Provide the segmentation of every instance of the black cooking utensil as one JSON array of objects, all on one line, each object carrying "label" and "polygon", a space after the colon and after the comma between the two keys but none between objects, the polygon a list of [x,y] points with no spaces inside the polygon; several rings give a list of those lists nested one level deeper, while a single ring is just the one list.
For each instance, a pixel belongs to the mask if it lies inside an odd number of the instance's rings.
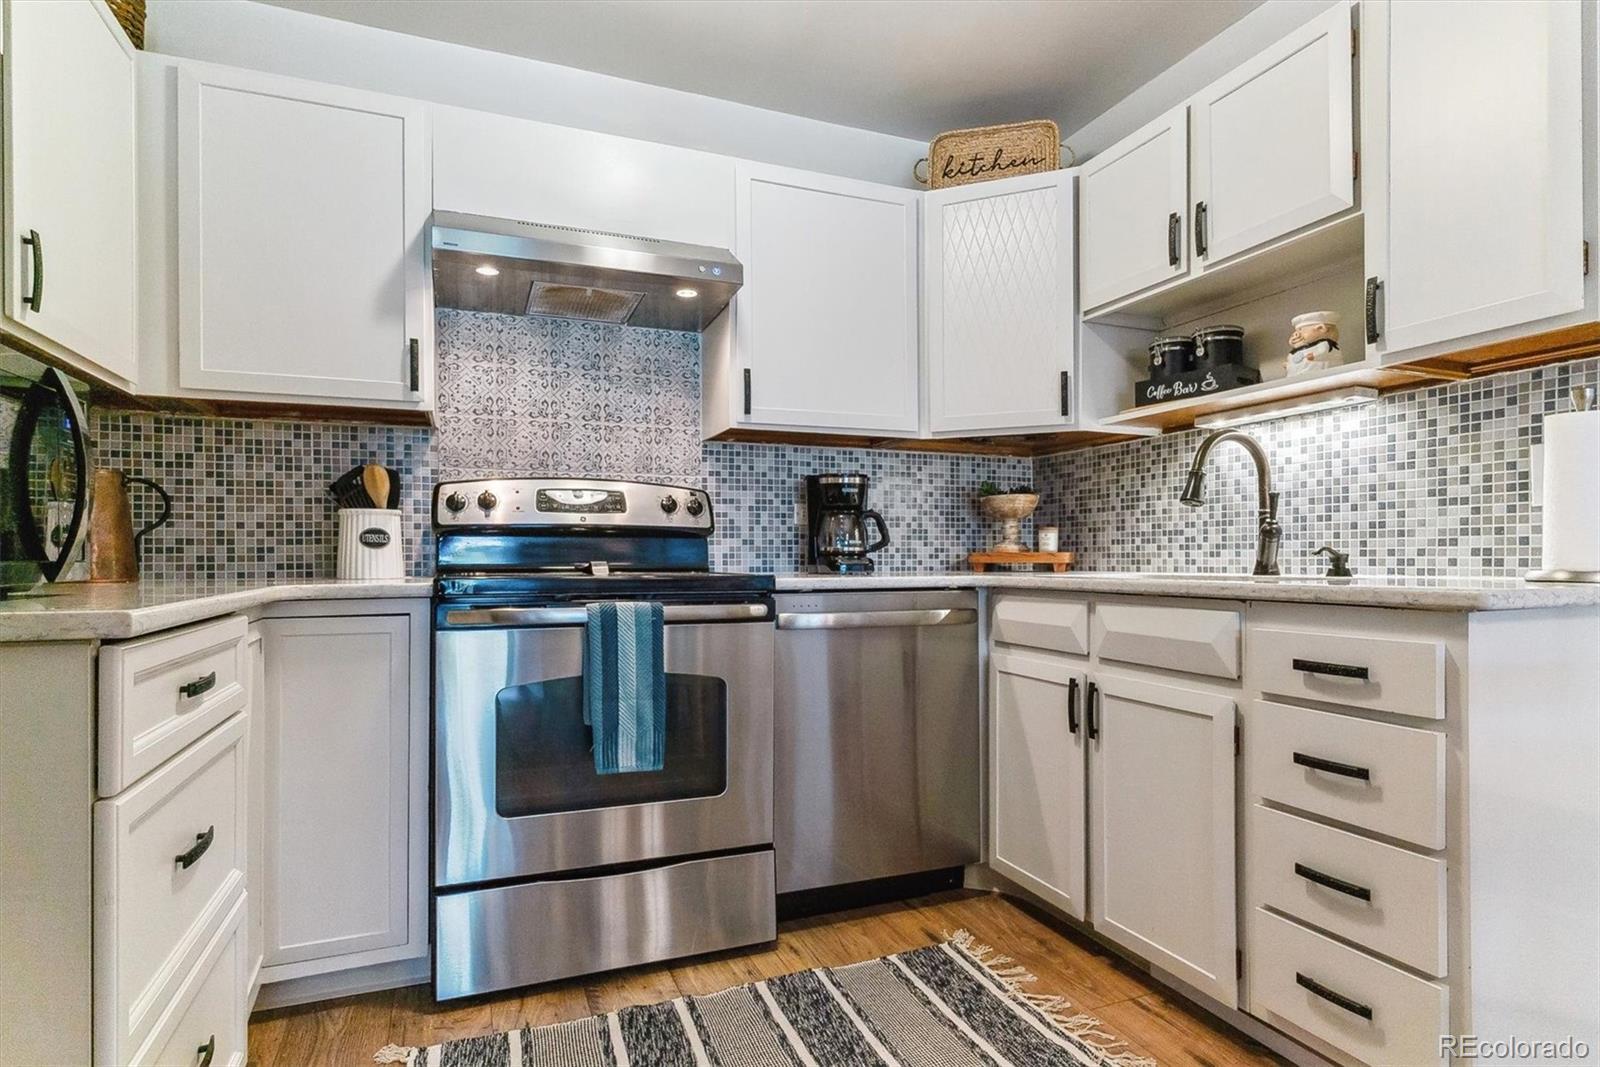
[{"label": "black cooking utensil", "polygon": [[328,489],[340,508],[364,508],[374,506],[367,494],[362,482],[363,466],[356,466],[333,482]]}]

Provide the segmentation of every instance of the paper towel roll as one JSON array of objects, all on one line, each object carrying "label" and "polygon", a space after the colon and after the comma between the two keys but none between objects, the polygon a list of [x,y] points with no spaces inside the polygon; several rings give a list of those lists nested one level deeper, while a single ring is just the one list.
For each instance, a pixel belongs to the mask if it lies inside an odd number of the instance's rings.
[{"label": "paper towel roll", "polygon": [[1546,415],[1543,425],[1544,459],[1542,566],[1545,570],[1600,572],[1600,409]]}]

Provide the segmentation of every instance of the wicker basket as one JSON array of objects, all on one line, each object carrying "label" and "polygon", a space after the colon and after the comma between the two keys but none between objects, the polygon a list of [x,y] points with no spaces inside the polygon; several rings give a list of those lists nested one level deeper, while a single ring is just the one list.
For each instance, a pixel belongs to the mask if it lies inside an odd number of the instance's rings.
[{"label": "wicker basket", "polygon": [[939,135],[930,144],[928,162],[928,185],[935,189],[1060,169],[1060,134],[1056,123],[1050,120],[1032,121],[951,131]]},{"label": "wicker basket", "polygon": [[136,48],[143,49],[145,37],[144,31],[146,19],[146,0],[107,0],[109,8]]}]

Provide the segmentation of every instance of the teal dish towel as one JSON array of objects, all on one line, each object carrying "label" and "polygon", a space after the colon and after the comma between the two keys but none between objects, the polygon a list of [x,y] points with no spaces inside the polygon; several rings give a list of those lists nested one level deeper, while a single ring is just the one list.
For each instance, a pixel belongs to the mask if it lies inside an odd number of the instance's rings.
[{"label": "teal dish towel", "polygon": [[658,771],[663,769],[666,739],[666,681],[663,650],[663,606],[655,602],[601,602],[587,605],[584,659],[584,723],[592,728],[594,765],[598,774]]}]

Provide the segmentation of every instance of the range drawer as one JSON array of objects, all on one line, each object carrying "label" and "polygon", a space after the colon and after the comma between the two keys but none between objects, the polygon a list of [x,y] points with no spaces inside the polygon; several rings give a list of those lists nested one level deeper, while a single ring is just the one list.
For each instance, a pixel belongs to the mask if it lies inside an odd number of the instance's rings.
[{"label": "range drawer", "polygon": [[1445,773],[1444,734],[1258,700],[1252,707],[1244,740],[1244,750],[1257,796],[1432,849],[1445,847]]},{"label": "range drawer", "polygon": [[1443,985],[1414,976],[1258,907],[1251,912],[1250,970],[1251,1014],[1273,1025],[1285,1021],[1333,1045],[1366,1064],[1416,1066],[1443,1063],[1439,1037],[1448,1030],[1448,991]]},{"label": "range drawer", "polygon": [[991,638],[994,642],[1079,655],[1087,655],[1089,648],[1089,614],[1087,602],[1069,600],[1057,597],[1006,593],[996,599],[991,621]]},{"label": "range drawer", "polygon": [[1096,604],[1092,625],[1097,658],[1221,678],[1236,679],[1240,676],[1241,644],[1241,614],[1237,611],[1111,602]]},{"label": "range drawer", "polygon": [[162,1067],[241,1067],[246,1061],[246,1008],[243,999],[246,983],[244,933],[245,902],[242,896],[220,931],[213,938],[206,953],[172,1002],[172,1011],[148,1044],[149,1055],[136,1055],[130,1062],[136,1065],[158,1065]]},{"label": "range drawer", "polygon": [[1445,882],[1445,862],[1255,804],[1251,809],[1252,839],[1247,859],[1252,904],[1269,906],[1430,975],[1441,977],[1447,972]]},{"label": "range drawer", "polygon": [[1258,678],[1262,693],[1332,703],[1435,720],[1445,718],[1445,647],[1443,641],[1262,628],[1250,630],[1251,677]]},{"label": "range drawer", "polygon": [[99,658],[99,745],[96,787],[101,797],[112,797],[245,706],[247,695],[245,686],[247,621],[241,616],[232,616],[146,638],[103,646]]},{"label": "range drawer", "polygon": [[238,714],[116,798],[94,804],[95,961],[96,1047],[118,1049],[120,1062],[146,1042],[166,1010],[180,981],[192,971],[219,919],[243,893],[245,861],[243,816],[247,774],[243,743],[249,716]]}]

